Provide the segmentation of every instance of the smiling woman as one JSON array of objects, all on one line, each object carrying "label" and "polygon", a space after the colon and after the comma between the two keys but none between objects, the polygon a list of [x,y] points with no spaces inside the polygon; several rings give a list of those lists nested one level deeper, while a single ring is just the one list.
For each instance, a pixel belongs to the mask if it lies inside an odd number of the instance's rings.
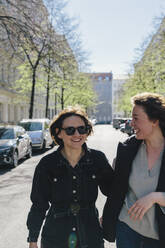
[{"label": "smiling woman", "polygon": [[[76,124],[79,124],[78,132],[79,134],[81,133],[82,134],[82,130],[80,129],[84,129],[84,134],[88,135],[86,137],[90,135],[93,131],[92,125],[86,113],[80,108],[74,108],[70,107],[72,108],[65,109],[53,120],[50,126],[50,131],[51,135],[55,142],[56,143],[59,145],[63,145],[64,143],[62,137],[61,139],[59,135],[63,129],[68,136],[71,135],[71,136],[75,134],[73,131],[74,128],[75,130]],[[70,117],[72,118],[68,119],[66,119]],[[73,123],[73,127],[72,125]]]},{"label": "smiling woman", "polygon": [[[93,131],[91,122],[90,122],[86,113],[80,107],[70,107],[62,111],[52,122],[50,126],[50,132],[53,139],[59,146],[56,151],[44,157],[37,166],[34,176],[31,197],[33,203],[28,216],[27,224],[29,231],[29,235],[28,239],[30,248],[37,248],[37,241],[42,223],[46,215],[46,219],[42,231],[41,238],[42,248],[80,248],[84,247],[93,248],[103,248],[104,244],[101,227],[99,223],[98,214],[95,204],[98,194],[98,185],[104,195],[108,195],[110,190],[113,176],[113,171],[104,154],[100,151],[89,149],[85,142],[87,138]],[[48,214],[45,214],[48,209]]]},{"label": "smiling woman", "polygon": [[116,237],[117,248],[165,248],[165,237],[164,233],[165,221],[165,97],[158,94],[150,93],[145,93],[135,95],[132,99],[133,106],[132,115],[132,124],[131,124],[135,131],[135,135],[131,137],[123,143],[119,143],[115,163],[115,176],[112,188],[113,190],[111,199],[107,200],[104,210],[103,219],[103,223],[104,235],[107,240],[114,242]]}]

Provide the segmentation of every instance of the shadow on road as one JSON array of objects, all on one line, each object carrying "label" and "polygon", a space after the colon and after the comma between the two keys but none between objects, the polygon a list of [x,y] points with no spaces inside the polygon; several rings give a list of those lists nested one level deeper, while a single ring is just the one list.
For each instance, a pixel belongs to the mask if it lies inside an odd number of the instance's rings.
[{"label": "shadow on road", "polygon": [[[14,167],[9,166],[11,165],[0,165],[0,175],[2,175],[14,169],[16,168]],[[25,158],[21,159],[18,161],[18,166],[19,166],[27,159]]]},{"label": "shadow on road", "polygon": [[52,148],[45,148],[43,152],[43,150],[33,150],[32,156],[34,157],[39,156],[43,154]]},{"label": "shadow on road", "polygon": [[[9,172],[10,171],[14,169],[15,169],[15,168],[8,165],[0,165],[0,175],[2,175]],[[52,150],[51,148],[47,148],[43,151],[44,150],[33,150],[33,152],[32,157],[36,157],[41,155],[47,152],[47,151]],[[27,160],[27,158],[22,158],[24,159],[20,159],[18,163],[18,166],[20,166],[23,162]]]}]

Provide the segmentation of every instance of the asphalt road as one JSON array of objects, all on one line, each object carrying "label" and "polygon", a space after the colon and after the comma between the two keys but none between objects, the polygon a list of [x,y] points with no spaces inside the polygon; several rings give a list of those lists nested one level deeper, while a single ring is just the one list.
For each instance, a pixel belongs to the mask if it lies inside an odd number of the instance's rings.
[{"label": "asphalt road", "polygon": [[[26,160],[22,160],[17,168],[11,169],[0,169],[0,248],[24,248],[29,246],[26,241],[27,237],[26,221],[28,212],[30,208],[31,204],[29,197],[31,188],[32,179],[35,167],[42,156],[53,151],[55,148],[48,150],[44,153],[35,153],[32,158]],[[101,150],[105,153],[111,164],[115,155],[118,142],[126,139],[127,135],[122,133],[118,130],[113,129],[111,125],[96,125],[94,128],[94,134],[87,139],[88,146],[97,149]],[[102,209],[105,201],[105,197],[100,194],[97,201],[97,206],[101,216]],[[105,247],[108,248],[112,247],[115,248],[115,245],[113,244],[106,243]]]}]

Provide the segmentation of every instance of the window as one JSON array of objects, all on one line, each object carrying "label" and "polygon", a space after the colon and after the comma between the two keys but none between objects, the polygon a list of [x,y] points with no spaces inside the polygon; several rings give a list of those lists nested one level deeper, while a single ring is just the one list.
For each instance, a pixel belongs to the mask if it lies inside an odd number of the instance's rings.
[{"label": "window", "polygon": [[24,122],[18,124],[20,125],[27,131],[37,131],[42,130],[42,123],[38,122],[25,122],[23,123]]},{"label": "window", "polygon": [[5,129],[7,128],[0,128],[0,139],[14,139],[14,130],[11,128]]}]

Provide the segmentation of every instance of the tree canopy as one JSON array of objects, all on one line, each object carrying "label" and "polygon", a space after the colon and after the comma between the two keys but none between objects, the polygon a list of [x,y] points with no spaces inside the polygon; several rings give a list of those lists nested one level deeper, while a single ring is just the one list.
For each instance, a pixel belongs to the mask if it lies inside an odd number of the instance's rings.
[{"label": "tree canopy", "polygon": [[141,59],[134,64],[134,72],[130,74],[123,87],[123,91],[120,100],[119,104],[119,108],[128,114],[131,110],[130,98],[134,95],[138,93],[145,92],[153,92],[163,94],[165,94],[165,19],[163,16],[159,27],[154,34],[151,39],[147,46],[143,51]]}]

